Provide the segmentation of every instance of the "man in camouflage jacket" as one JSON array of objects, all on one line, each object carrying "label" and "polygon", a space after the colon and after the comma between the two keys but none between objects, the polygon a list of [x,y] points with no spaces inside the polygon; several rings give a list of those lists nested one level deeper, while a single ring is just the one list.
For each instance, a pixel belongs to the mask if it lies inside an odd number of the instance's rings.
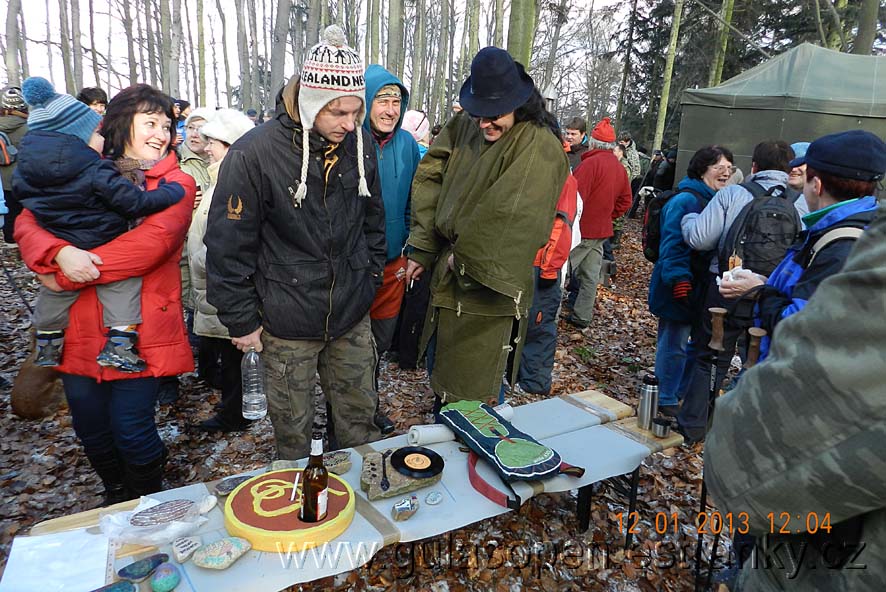
[{"label": "man in camouflage jacket", "polygon": [[761,592],[781,590],[824,591],[849,590],[881,590],[886,566],[886,405],[883,387],[886,334],[886,218],[882,204],[878,217],[858,240],[842,271],[822,282],[803,310],[778,324],[768,360],[745,373],[737,388],[718,400],[712,431],[708,435],[705,454],[705,480],[721,512],[731,513],[736,527],[746,522],[758,541],[738,580],[738,590]]}]

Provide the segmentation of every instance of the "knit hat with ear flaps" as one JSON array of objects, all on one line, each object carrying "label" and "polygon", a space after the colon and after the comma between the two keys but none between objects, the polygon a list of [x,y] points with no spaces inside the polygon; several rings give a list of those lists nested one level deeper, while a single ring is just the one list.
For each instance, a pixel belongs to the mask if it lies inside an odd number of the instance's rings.
[{"label": "knit hat with ear flaps", "polygon": [[[316,115],[331,101],[344,97],[353,96],[364,102],[365,98],[364,68],[359,54],[347,45],[344,33],[338,25],[331,25],[324,30],[321,42],[311,48],[303,65],[298,100],[299,115],[303,128],[303,158],[301,174],[301,182],[296,192],[295,203],[300,206],[307,193],[307,179],[309,156],[309,132],[313,128]],[[356,118],[357,158],[359,177],[358,194],[368,198],[370,194],[365,178],[362,131],[360,127],[365,113],[365,104]]]},{"label": "knit hat with ear flaps", "polygon": [[23,111],[27,110],[26,104],[20,87],[11,85],[3,88],[0,92],[0,107],[8,109],[13,109]]},{"label": "knit hat with ear flaps", "polygon": [[28,121],[29,130],[41,130],[73,135],[88,144],[93,133],[103,118],[86,105],[70,95],[56,93],[51,83],[42,77],[31,77],[24,81],[22,91],[25,100],[30,106]]}]

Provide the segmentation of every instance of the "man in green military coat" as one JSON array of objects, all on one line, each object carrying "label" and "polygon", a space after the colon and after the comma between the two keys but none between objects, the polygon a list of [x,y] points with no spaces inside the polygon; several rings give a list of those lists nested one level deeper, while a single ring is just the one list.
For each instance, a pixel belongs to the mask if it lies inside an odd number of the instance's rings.
[{"label": "man in green military coat", "polygon": [[411,229],[408,245],[407,283],[429,269],[431,298],[422,341],[428,348],[432,389],[442,401],[471,400],[491,401],[498,398],[509,352],[516,349],[516,365],[533,293],[533,261],[537,251],[547,242],[555,217],[555,206],[570,168],[561,144],[556,119],[546,111],[542,97],[521,64],[500,48],[486,47],[473,58],[470,75],[461,88],[459,100],[464,110],[449,121],[418,166],[414,180]]}]

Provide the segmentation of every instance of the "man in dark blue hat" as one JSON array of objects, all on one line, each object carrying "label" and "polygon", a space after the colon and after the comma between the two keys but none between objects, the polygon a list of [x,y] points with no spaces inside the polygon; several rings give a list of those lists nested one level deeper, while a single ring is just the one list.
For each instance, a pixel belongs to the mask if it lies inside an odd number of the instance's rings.
[{"label": "man in dark blue hat", "polygon": [[[742,520],[743,530],[758,538],[732,590],[762,592],[790,590],[880,590],[886,563],[886,458],[883,454],[885,402],[881,379],[886,358],[886,299],[882,298],[886,277],[886,220],[882,211],[858,239],[839,238],[811,254],[806,248],[829,220],[842,220],[829,226],[829,231],[865,210],[872,219],[873,194],[886,169],[886,145],[871,133],[856,130],[822,137],[810,146],[804,158],[790,164],[807,166],[804,193],[812,210],[807,239],[793,250],[768,281],[762,308],[780,292],[783,306],[769,358],[744,374],[735,389],[719,398],[711,432],[706,441],[704,478],[719,511]],[[813,273],[828,268],[827,277],[807,303],[808,294],[800,294]],[[780,283],[781,270],[801,270],[806,253],[813,257],[792,288]],[[849,254],[838,261],[835,253]]]},{"label": "man in dark blue hat", "polygon": [[497,402],[509,352],[518,362],[534,288],[533,259],[550,235],[559,195],[570,170],[560,141],[557,120],[546,110],[544,100],[522,65],[501,49],[487,46],[472,60],[471,73],[460,90],[459,101],[464,110],[448,122],[417,168],[413,187],[411,230],[407,245],[407,283],[429,269],[431,299],[422,340],[429,350],[428,368],[434,393],[442,401],[475,400]]},{"label": "man in dark blue hat", "polygon": [[802,310],[821,282],[841,270],[856,240],[875,217],[877,207],[876,186],[886,170],[886,144],[872,133],[860,129],[825,136],[810,144],[804,155],[789,162],[792,168],[805,167],[804,195],[811,211],[802,218],[806,229],[768,278],[754,273],[743,274],[738,278],[722,280],[719,291],[726,299],[735,299],[757,286],[766,285],[760,291],[756,313],[756,325],[767,330],[768,334],[761,344],[760,360],[766,357],[774,329],[780,321]]}]

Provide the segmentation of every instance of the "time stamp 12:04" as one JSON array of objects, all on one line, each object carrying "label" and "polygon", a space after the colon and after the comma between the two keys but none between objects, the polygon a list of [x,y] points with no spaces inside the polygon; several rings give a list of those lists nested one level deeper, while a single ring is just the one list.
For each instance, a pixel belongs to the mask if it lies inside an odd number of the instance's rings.
[{"label": "time stamp 12:04", "polygon": [[[815,534],[819,532],[831,533],[831,513],[810,512],[793,514],[789,512],[769,512],[767,516],[769,534],[795,534],[804,533]],[[698,513],[695,522],[696,534],[747,534],[750,530],[750,518],[748,512],[728,513],[714,512]],[[656,512],[653,517],[652,526],[657,534],[675,533],[679,532],[680,521],[677,513]],[[620,513],[615,514],[620,531],[632,534],[640,534],[640,512]]]}]

